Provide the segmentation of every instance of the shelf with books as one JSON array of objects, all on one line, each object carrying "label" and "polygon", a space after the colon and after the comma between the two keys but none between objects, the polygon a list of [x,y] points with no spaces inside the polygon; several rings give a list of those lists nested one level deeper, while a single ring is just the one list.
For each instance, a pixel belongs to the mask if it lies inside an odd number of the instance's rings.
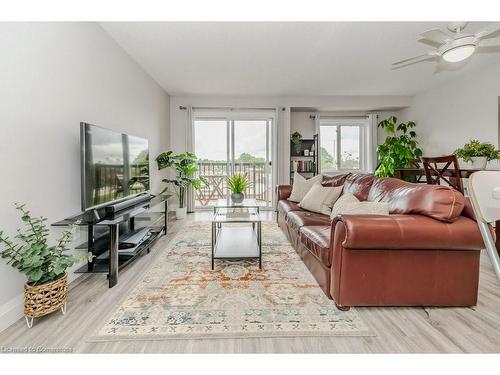
[{"label": "shelf with books", "polygon": [[290,148],[290,183],[293,184],[293,176],[294,172],[300,173],[302,175],[307,178],[317,175],[319,162],[318,153],[319,147],[318,136],[317,134],[311,139],[302,139],[300,145],[295,145],[291,141]]}]

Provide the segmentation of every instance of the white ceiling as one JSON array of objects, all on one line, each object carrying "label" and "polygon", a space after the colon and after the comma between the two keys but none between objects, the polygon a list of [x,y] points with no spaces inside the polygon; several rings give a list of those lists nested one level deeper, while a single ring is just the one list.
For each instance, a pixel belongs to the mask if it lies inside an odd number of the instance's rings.
[{"label": "white ceiling", "polygon": [[[288,23],[280,22],[221,23],[213,22],[108,22],[100,24],[170,95],[220,95],[311,96],[342,95],[411,95],[429,88],[446,80],[500,61],[500,53],[482,53],[474,55],[469,61],[458,69],[427,61],[396,70],[391,70],[391,63],[426,52],[433,47],[418,41],[418,34],[432,28],[446,28],[446,22],[329,22],[325,23],[299,22]],[[486,23],[469,23],[467,31],[476,31]]]}]

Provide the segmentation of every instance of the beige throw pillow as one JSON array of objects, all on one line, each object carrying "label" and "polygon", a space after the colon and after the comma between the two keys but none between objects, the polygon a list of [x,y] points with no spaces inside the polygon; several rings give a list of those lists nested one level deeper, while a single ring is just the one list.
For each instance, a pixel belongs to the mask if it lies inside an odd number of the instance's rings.
[{"label": "beige throw pillow", "polygon": [[299,204],[300,207],[310,211],[320,213],[326,215],[330,215],[332,207],[336,200],[338,199],[342,192],[343,186],[335,187],[324,187],[319,183],[314,184]]},{"label": "beige throw pillow", "polygon": [[300,173],[295,172],[294,177],[291,195],[288,200],[295,202],[301,202],[307,193],[316,182],[321,182],[322,178],[322,175],[318,175],[313,177],[309,179],[305,179]]},{"label": "beige throw pillow", "polygon": [[332,209],[331,216],[332,219],[338,215],[347,214],[354,215],[358,214],[363,215],[389,215],[389,203],[385,202],[374,202],[366,201],[360,202],[355,196],[350,193],[345,193],[340,197],[334,205]]}]

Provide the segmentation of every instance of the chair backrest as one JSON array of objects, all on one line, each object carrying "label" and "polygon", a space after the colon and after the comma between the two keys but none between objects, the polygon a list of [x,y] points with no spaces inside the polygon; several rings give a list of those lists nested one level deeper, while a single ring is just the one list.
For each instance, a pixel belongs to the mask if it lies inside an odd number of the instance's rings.
[{"label": "chair backrest", "polygon": [[462,193],[464,193],[460,172],[457,159],[455,155],[447,155],[449,156],[431,157],[421,157],[426,176],[427,184],[435,184],[439,185],[443,182]]},{"label": "chair backrest", "polygon": [[487,223],[491,223],[500,220],[500,192],[497,191],[500,189],[500,171],[479,171],[472,174],[469,179],[469,191],[472,203],[474,207],[477,219]]}]

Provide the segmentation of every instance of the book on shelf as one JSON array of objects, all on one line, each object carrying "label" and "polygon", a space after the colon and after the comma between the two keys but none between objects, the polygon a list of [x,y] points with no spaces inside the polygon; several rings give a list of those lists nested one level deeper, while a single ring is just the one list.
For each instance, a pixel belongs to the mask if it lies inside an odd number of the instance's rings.
[{"label": "book on shelf", "polygon": [[299,172],[305,172],[314,173],[315,171],[315,165],[314,161],[308,160],[292,160],[290,163],[290,170],[294,172],[296,171]]}]

